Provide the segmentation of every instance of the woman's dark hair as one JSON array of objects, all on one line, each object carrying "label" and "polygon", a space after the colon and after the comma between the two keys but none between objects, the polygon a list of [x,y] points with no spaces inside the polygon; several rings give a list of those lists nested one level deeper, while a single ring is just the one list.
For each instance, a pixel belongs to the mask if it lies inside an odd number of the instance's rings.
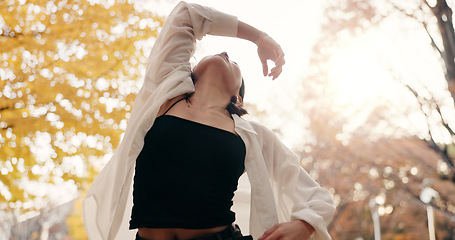
[{"label": "woman's dark hair", "polygon": [[[230,103],[227,105],[226,109],[232,116],[232,114],[236,114],[239,116],[241,116],[248,113],[243,107],[243,101],[245,93],[245,87],[244,80],[242,77],[242,81],[241,86],[239,90],[239,95],[242,99],[242,103],[238,104],[237,101],[236,96],[231,97]],[[191,78],[194,84],[195,80],[196,80],[193,72],[191,72]],[[187,99],[193,94],[191,93],[187,95]]]}]

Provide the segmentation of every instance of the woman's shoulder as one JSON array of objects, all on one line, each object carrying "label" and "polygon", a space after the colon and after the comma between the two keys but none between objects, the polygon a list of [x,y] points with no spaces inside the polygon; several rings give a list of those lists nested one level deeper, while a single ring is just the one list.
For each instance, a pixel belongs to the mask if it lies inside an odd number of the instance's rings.
[{"label": "woman's shoulder", "polygon": [[161,106],[158,112],[158,115],[156,116],[160,116],[162,115],[174,104],[178,101],[186,97],[186,94],[181,94],[183,95],[179,95],[164,102]]}]

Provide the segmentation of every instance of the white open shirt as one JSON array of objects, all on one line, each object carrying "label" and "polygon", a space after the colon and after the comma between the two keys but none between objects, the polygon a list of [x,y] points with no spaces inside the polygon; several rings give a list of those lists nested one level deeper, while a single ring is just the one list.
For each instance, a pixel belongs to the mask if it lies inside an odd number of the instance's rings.
[{"label": "white open shirt", "polygon": [[[235,37],[237,33],[238,21],[236,17],[200,5],[180,2],[168,17],[154,45],[149,58],[144,83],[136,98],[124,137],[112,157],[93,182],[83,203],[84,224],[90,240],[115,239],[134,239],[137,230],[129,230],[132,205],[132,190],[135,162],[144,144],[144,137],[153,124],[161,105],[168,100],[185,93],[194,92],[194,86],[190,77],[191,69],[189,60],[194,53],[196,40],[200,40],[206,34]],[[278,223],[298,219],[304,220],[315,228],[314,239],[331,239],[326,227],[333,217],[335,209],[330,194],[326,189],[319,186],[299,164],[299,158],[282,143],[273,132],[255,122],[245,120],[236,115],[232,115],[235,122],[235,129],[246,145],[245,166],[251,186],[251,197],[249,233],[257,240],[266,230]]]}]

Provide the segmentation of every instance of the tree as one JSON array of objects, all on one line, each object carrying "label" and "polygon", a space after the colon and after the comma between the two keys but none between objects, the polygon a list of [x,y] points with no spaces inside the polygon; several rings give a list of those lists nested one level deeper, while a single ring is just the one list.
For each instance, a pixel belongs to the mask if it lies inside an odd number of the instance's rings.
[{"label": "tree", "polygon": [[[325,1],[326,6],[320,35],[313,49],[309,71],[303,85],[304,91],[302,97],[305,103],[301,108],[308,116],[311,136],[304,147],[302,164],[322,185],[329,186],[338,207],[334,222],[329,226],[331,235],[336,239],[373,238],[373,226],[367,203],[378,195],[385,199],[381,220],[383,237],[393,239],[416,239],[427,233],[425,206],[419,198],[420,190],[428,183],[440,193],[440,197],[432,203],[436,210],[437,239],[452,239],[455,225],[451,219],[455,214],[455,184],[453,162],[453,119],[454,107],[447,70],[444,51],[452,51],[442,43],[445,36],[440,27],[450,23],[439,23],[434,9],[439,6],[437,13],[450,6],[439,1],[434,6],[425,1],[361,0],[341,0],[337,1]],[[335,85],[340,72],[333,69],[348,67],[339,63],[349,61],[346,52],[352,53],[357,51],[375,58],[374,66],[382,71],[363,71],[366,64],[351,65],[348,77],[354,77],[361,72],[363,78],[376,78],[378,82],[364,88],[373,96],[375,87],[389,80],[395,85],[390,90],[399,91],[400,98],[390,98],[385,96],[346,100]],[[440,15],[444,22],[451,21],[451,17]],[[358,62],[368,62],[368,58],[359,58]],[[431,67],[431,74],[423,73]],[[453,27],[448,26],[449,32],[453,32]],[[412,121],[418,117],[418,124]],[[409,62],[411,66],[402,63]]]},{"label": "tree", "polygon": [[[455,168],[452,150],[455,137],[454,124],[451,116],[454,110],[455,92],[455,65],[454,61],[455,45],[455,34],[452,18],[452,6],[445,0],[430,1],[426,0],[401,1],[385,0],[368,1],[358,0],[344,0],[328,4],[325,14],[326,21],[322,29],[325,38],[324,43],[319,43],[315,49],[329,48],[319,58],[314,60],[319,63],[331,57],[334,53],[333,49],[350,43],[373,31],[380,31],[387,35],[386,29],[394,28],[408,46],[403,46],[403,53],[409,56],[403,61],[409,61],[413,58],[423,62],[427,61],[426,57],[432,58],[441,64],[439,71],[446,81],[445,90],[451,95],[446,95],[436,91],[429,85],[437,85],[439,80],[437,75],[429,76],[422,75],[418,65],[413,70],[402,66],[391,59],[399,53],[393,52],[384,47],[380,50],[391,53],[382,55],[388,63],[382,67],[390,71],[390,75],[403,85],[415,98],[416,105],[425,117],[428,125],[428,132],[419,135],[434,151],[438,153],[451,170],[450,176],[455,183]],[[451,135],[444,140],[438,138],[437,134]],[[427,72],[435,65],[422,66]],[[391,25],[392,21],[401,21],[399,25]],[[428,53],[428,49],[433,49],[433,55]],[[447,98],[451,98],[451,102],[447,102]],[[336,47],[329,46],[334,43]],[[410,39],[410,33],[414,34]]]},{"label": "tree", "polygon": [[135,5],[130,1],[51,0],[47,1],[35,0],[9,0],[0,2],[0,100],[0,205],[2,209],[9,208],[25,212],[38,209],[39,205],[30,205],[24,204],[29,200],[46,197],[27,188],[30,182],[38,182],[42,184],[59,184],[65,182],[73,182],[82,190],[91,182],[94,175],[101,167],[99,158],[110,153],[116,148],[125,129],[130,110],[140,83],[141,75],[151,46],[150,40],[157,36],[159,28],[164,23],[162,18]]},{"label": "tree", "polygon": [[66,220],[66,224],[68,225],[68,231],[71,236],[73,240],[88,240],[88,237],[86,232],[85,229],[82,218],[82,206],[83,198],[85,197],[86,193],[85,191],[83,194],[82,194],[76,199],[75,200],[73,208],[72,213]]},{"label": "tree", "polygon": [[[432,204],[436,210],[436,218],[438,239],[451,239],[455,224],[452,219],[455,213],[455,186],[448,180],[439,179],[442,174],[436,170],[440,157],[434,152],[422,141],[415,137],[402,137],[398,138],[388,137],[373,138],[370,132],[364,131],[357,131],[351,134],[349,141],[343,140],[343,127],[349,123],[350,119],[346,119],[338,113],[330,111],[330,106],[318,106],[307,113],[309,120],[312,139],[306,143],[300,154],[302,158],[302,165],[321,185],[326,186],[333,195],[337,210],[335,217],[329,227],[329,232],[334,239],[354,239],[360,237],[367,239],[373,239],[373,225],[368,202],[377,198],[383,199],[380,208],[382,233],[385,239],[417,239],[427,234],[425,205],[420,199],[423,182],[427,182],[441,194]],[[378,122],[379,108],[378,113],[372,114],[366,124],[370,126]],[[304,102],[318,101],[307,96]]]}]

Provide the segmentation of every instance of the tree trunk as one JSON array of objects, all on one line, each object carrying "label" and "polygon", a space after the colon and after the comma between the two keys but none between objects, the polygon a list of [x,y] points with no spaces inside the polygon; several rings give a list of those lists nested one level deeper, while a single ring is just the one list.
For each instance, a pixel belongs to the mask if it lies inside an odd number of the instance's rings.
[{"label": "tree trunk", "polygon": [[448,87],[453,99],[455,104],[455,62],[454,58],[455,54],[455,33],[453,25],[452,18],[453,13],[451,8],[447,4],[446,0],[437,0],[436,6],[430,7],[437,20],[439,29],[440,31],[444,49],[443,52],[443,59],[446,70],[445,76],[448,83]]}]

